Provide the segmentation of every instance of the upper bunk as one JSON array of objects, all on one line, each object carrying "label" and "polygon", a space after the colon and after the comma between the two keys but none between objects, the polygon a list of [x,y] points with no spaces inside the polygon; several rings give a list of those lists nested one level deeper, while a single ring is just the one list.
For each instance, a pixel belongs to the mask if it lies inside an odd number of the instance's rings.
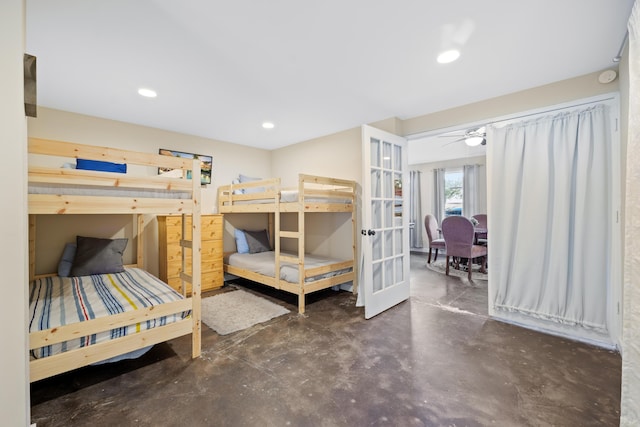
[{"label": "upper bunk", "polygon": [[298,187],[288,188],[282,187],[280,178],[261,179],[235,183],[218,187],[218,212],[223,213],[259,213],[292,212],[302,213],[307,212],[355,212],[356,181],[303,174],[298,174]]},{"label": "upper bunk", "polygon": [[[182,179],[190,171],[196,177],[200,175],[200,163],[196,160],[118,149],[36,138],[29,138],[28,199],[29,214],[147,214],[168,215],[200,213],[200,182],[196,179]],[[110,170],[90,170],[61,167],[71,159],[87,163],[92,167],[97,163],[99,169]],[[149,174],[150,169],[162,168],[175,171],[170,176]],[[126,170],[126,173],[110,171],[114,169]]]}]

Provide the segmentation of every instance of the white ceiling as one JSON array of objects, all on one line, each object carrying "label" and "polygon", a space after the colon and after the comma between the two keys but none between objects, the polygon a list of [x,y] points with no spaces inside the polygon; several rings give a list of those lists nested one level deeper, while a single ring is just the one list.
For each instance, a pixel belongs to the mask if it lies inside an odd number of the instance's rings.
[{"label": "white ceiling", "polygon": [[[485,0],[430,1],[424,0],[329,0],[312,2],[295,0],[250,1],[160,0],[27,0],[27,53],[37,56],[38,105],[262,148],[273,149],[391,117],[410,118],[609,68],[622,43],[633,0],[537,0],[525,1]],[[435,62],[438,52],[453,45],[461,50],[460,60],[445,65]],[[150,100],[137,95],[138,87],[148,87],[158,91],[158,97]],[[275,128],[267,131],[260,126],[265,119],[275,123]]]}]

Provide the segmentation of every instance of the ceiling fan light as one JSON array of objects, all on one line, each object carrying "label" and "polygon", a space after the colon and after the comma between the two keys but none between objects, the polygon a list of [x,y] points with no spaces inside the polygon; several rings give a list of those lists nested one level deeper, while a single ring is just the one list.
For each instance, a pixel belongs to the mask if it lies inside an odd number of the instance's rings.
[{"label": "ceiling fan light", "polygon": [[452,50],[448,50],[440,53],[437,58],[437,62],[444,64],[452,62],[458,59],[461,53],[457,50],[453,49]]},{"label": "ceiling fan light", "polygon": [[470,136],[465,139],[465,142],[467,145],[472,147],[480,145],[484,139],[482,136]]},{"label": "ceiling fan light", "polygon": [[138,94],[144,97],[150,98],[154,98],[157,97],[157,92],[151,89],[145,88],[139,88],[138,90]]}]

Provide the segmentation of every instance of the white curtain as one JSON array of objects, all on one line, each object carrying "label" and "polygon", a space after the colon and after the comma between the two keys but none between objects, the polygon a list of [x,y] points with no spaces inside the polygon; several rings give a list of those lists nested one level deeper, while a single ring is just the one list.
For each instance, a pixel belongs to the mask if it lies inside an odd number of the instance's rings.
[{"label": "white curtain", "polygon": [[445,168],[439,169],[434,169],[434,194],[433,209],[433,213],[439,225],[442,221],[444,217],[445,203]]},{"label": "white curtain", "polygon": [[478,211],[479,179],[479,169],[478,165],[464,165],[463,170],[463,208],[462,215],[468,218],[476,214],[483,213]]},{"label": "white curtain", "polygon": [[624,267],[624,299],[622,349],[621,426],[640,426],[640,352],[640,213],[640,153],[640,3],[636,2],[633,7],[628,26],[629,36],[629,115],[626,167],[626,191]]},{"label": "white curtain", "polygon": [[491,285],[490,303],[495,311],[505,310],[544,320],[606,332],[610,226],[610,151],[611,141],[607,105],[600,105],[502,126],[489,126],[487,139],[493,174],[490,184],[489,226],[491,230],[489,265]]},{"label": "white curtain", "polygon": [[423,243],[422,233],[423,227],[423,220],[421,210],[421,188],[420,184],[421,176],[421,171],[410,171],[409,216],[409,222],[413,225],[410,231],[410,246],[413,248],[423,248]]}]

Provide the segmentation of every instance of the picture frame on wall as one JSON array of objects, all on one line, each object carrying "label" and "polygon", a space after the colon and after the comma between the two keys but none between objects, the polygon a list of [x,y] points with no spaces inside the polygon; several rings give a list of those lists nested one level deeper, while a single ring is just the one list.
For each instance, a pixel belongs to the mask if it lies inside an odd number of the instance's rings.
[{"label": "picture frame on wall", "polygon": [[[159,149],[159,154],[188,159],[199,159],[201,162],[201,175],[200,180],[202,185],[211,184],[211,178],[213,161],[213,157],[210,156],[167,149]],[[168,168],[158,168],[158,174],[163,175],[172,175],[173,170]],[[191,170],[187,170],[187,179],[192,179]],[[180,169],[176,171],[181,173]],[[181,174],[177,176],[182,176]]]}]

